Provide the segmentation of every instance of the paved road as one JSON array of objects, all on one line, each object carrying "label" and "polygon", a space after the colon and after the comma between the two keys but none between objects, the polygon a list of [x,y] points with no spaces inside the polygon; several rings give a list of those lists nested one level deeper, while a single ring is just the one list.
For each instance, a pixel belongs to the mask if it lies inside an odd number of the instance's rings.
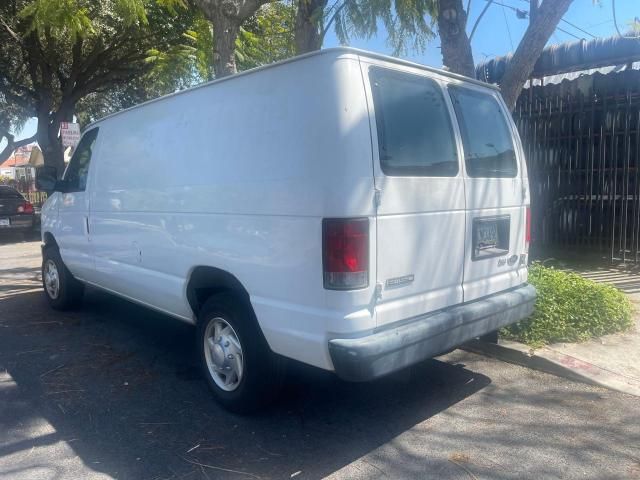
[{"label": "paved road", "polygon": [[192,328],[97,291],[89,291],[82,310],[61,314],[49,310],[37,285],[39,258],[37,242],[0,245],[0,479],[283,479],[332,478],[453,479],[640,479],[640,403],[637,398],[571,382],[460,351],[423,363],[409,372],[369,384],[346,384],[323,372],[299,366],[292,366],[282,400],[267,412],[250,418],[227,414],[214,404],[195,366]]}]

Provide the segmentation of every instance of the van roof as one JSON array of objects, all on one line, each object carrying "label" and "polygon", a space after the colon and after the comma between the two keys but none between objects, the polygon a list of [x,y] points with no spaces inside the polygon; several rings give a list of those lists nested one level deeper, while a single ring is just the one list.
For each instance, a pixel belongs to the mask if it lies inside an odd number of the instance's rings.
[{"label": "van roof", "polygon": [[120,114],[166,98],[178,95],[214,84],[231,80],[240,76],[249,75],[267,69],[274,68],[281,65],[298,61],[310,57],[331,54],[341,55],[344,54],[351,54],[361,57],[382,60],[391,63],[408,66],[440,75],[492,89],[499,90],[498,86],[458,74],[445,70],[378,53],[351,47],[340,46],[316,51],[296,56],[266,65],[254,68],[232,75],[202,83],[186,89],[152,99],[108,115],[93,122],[86,127],[85,131],[105,120]]}]

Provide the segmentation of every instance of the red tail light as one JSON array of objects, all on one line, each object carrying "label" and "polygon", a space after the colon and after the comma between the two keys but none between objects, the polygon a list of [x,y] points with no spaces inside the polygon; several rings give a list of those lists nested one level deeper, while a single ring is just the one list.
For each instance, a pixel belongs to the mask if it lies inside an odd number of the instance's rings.
[{"label": "red tail light", "polygon": [[28,202],[24,202],[22,205],[18,206],[17,211],[17,213],[32,214],[34,213],[34,208],[32,204]]},{"label": "red tail light", "polygon": [[356,219],[323,219],[323,254],[324,288],[334,290],[348,290],[368,287],[369,267],[369,221],[366,217]]},{"label": "red tail light", "polygon": [[525,248],[527,252],[528,252],[531,239],[531,212],[530,207],[526,207],[526,220],[525,241]]}]

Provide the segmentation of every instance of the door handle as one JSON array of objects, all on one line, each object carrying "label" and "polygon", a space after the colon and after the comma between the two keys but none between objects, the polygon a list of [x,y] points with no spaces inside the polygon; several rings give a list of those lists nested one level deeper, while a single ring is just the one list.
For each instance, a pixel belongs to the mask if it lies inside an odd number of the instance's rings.
[{"label": "door handle", "polygon": [[89,227],[89,220],[87,216],[84,217],[85,223],[85,234],[88,235],[89,235],[90,232]]}]

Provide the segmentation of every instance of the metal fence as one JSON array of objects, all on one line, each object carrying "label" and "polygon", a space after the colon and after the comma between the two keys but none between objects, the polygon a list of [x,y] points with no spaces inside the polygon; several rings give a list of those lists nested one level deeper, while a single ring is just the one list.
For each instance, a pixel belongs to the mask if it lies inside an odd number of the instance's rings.
[{"label": "metal fence", "polygon": [[539,247],[577,248],[605,253],[611,260],[640,261],[640,144],[639,137],[640,115],[640,71],[630,70],[625,72],[585,76],[556,85],[539,86],[524,91],[518,101],[514,114],[523,142],[528,163],[531,189],[532,215],[532,243]]},{"label": "metal fence", "polygon": [[41,208],[47,198],[47,193],[40,191],[31,191],[29,192],[21,192],[24,197],[32,204],[36,207]]}]

